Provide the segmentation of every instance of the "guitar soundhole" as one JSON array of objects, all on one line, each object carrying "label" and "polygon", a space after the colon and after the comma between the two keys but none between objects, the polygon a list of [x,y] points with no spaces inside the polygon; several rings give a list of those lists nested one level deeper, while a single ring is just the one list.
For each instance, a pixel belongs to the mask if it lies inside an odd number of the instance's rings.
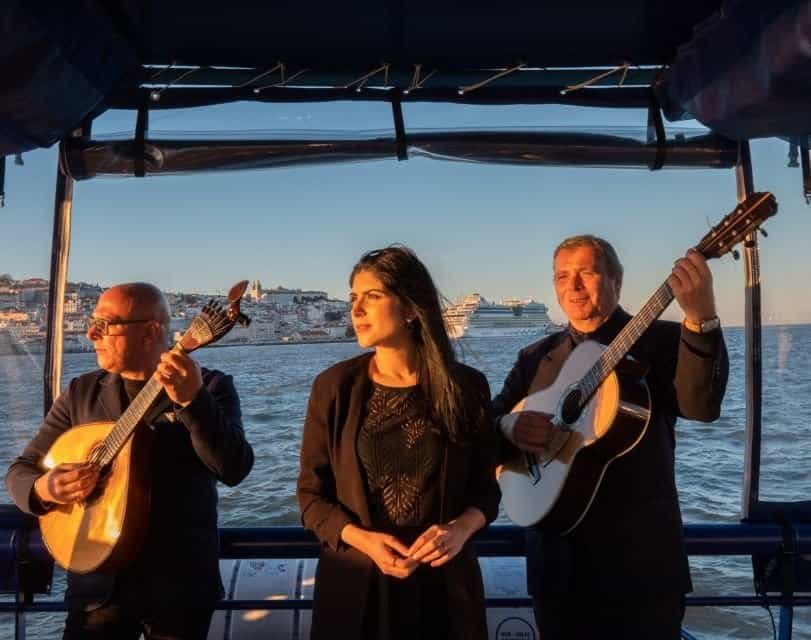
[{"label": "guitar soundhole", "polygon": [[582,392],[578,389],[573,389],[566,395],[561,408],[561,417],[565,425],[571,425],[575,423],[580,416],[582,411],[581,400],[582,402]]},{"label": "guitar soundhole", "polygon": [[[112,466],[111,464],[106,464],[101,468],[98,481],[95,487],[85,500],[85,507],[90,506],[95,504],[103,495],[106,489]],[[106,457],[106,449],[104,443],[98,443],[92,450],[88,457],[88,461],[98,464]]]},{"label": "guitar soundhole", "polygon": [[107,487],[111,469],[111,465],[106,465],[101,469],[98,481],[95,487],[85,500],[85,505],[88,506],[95,504],[103,495]]}]

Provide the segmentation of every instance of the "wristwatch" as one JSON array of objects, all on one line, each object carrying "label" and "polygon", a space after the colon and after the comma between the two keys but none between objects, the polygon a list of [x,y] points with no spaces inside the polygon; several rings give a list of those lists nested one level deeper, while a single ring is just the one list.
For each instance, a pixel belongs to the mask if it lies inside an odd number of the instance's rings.
[{"label": "wristwatch", "polygon": [[695,333],[705,334],[720,328],[720,320],[718,316],[714,316],[714,317],[704,320],[699,323],[692,322],[685,318],[683,323],[686,329]]}]

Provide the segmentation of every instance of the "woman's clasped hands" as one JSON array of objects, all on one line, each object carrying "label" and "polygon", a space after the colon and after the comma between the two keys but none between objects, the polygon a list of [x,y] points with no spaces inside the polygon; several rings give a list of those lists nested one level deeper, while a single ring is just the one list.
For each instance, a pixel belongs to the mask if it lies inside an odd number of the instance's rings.
[{"label": "woman's clasped hands", "polygon": [[353,524],[347,524],[341,532],[341,538],[344,542],[362,552],[374,562],[383,574],[399,578],[407,578],[418,566],[419,562],[408,557],[408,548],[393,535],[386,533],[367,530]]},{"label": "woman's clasped hands", "polygon": [[432,525],[417,538],[410,547],[406,547],[396,536],[386,533],[366,530],[354,525],[347,525],[342,532],[342,539],[365,554],[373,560],[383,574],[402,579],[409,577],[421,564],[427,564],[434,568],[444,565],[458,555],[468,540],[484,523],[484,517],[478,510],[470,509],[449,523]]},{"label": "woman's clasped hands", "polygon": [[480,528],[484,525],[485,520],[483,514],[477,509],[468,509],[456,519],[450,521],[446,524],[437,524],[433,525],[417,538],[408,550],[408,558],[419,563],[428,564],[432,567],[439,567],[449,562],[460,552],[470,537]]}]

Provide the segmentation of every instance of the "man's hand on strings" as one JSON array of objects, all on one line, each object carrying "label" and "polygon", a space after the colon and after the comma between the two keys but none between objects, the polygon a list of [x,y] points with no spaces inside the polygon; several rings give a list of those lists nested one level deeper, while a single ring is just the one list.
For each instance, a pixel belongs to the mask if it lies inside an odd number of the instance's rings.
[{"label": "man's hand on strings", "polygon": [[500,419],[505,434],[516,446],[525,451],[541,455],[548,454],[550,446],[554,444],[561,435],[561,430],[551,422],[552,415],[546,413],[528,410],[507,414]]},{"label": "man's hand on strings", "polygon": [[34,490],[40,501],[61,504],[77,503],[84,501],[97,485],[99,478],[99,466],[89,463],[62,463],[47,472],[36,480],[34,484]]},{"label": "man's hand on strings", "polygon": [[705,258],[697,250],[689,249],[685,256],[675,262],[672,272],[667,281],[678,303],[684,312],[686,320],[694,324],[699,324],[716,316],[716,310],[714,296],[712,275]]},{"label": "man's hand on strings", "polygon": [[195,398],[202,387],[202,375],[199,365],[188,354],[174,350],[164,352],[156,369],[158,379],[173,402],[184,407],[188,405]]}]

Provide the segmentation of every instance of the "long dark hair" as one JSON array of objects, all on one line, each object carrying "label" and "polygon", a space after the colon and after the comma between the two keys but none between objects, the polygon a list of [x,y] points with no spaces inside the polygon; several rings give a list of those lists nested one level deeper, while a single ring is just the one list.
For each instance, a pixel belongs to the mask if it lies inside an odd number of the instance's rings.
[{"label": "long dark hair", "polygon": [[354,267],[349,278],[351,287],[356,275],[362,271],[371,271],[392,294],[396,295],[415,319],[409,325],[416,349],[419,384],[430,404],[436,421],[452,442],[463,443],[482,421],[484,409],[481,401],[475,401],[454,376],[457,360],[444,323],[439,293],[427,269],[412,250],[402,245],[394,245],[365,253]]}]

